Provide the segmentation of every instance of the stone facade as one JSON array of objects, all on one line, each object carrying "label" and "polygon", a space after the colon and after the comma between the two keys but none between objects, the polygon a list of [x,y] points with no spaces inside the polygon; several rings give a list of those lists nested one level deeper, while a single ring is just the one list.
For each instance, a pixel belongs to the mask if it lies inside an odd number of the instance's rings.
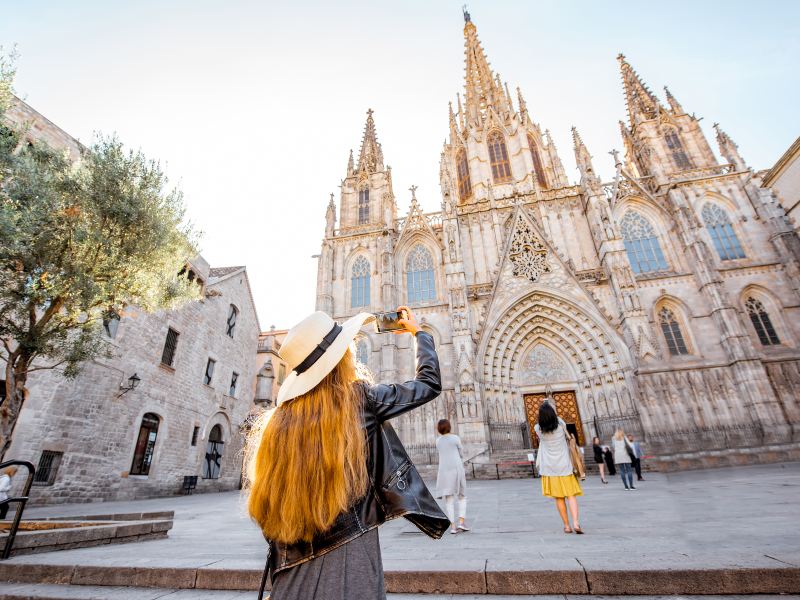
[{"label": "stone facade", "polygon": [[[57,468],[50,485],[37,485],[31,495],[35,503],[79,502],[131,499],[180,493],[184,476],[198,476],[197,491],[218,491],[238,488],[241,472],[242,428],[254,404],[259,326],[245,267],[211,269],[199,256],[190,266],[204,284],[204,298],[174,311],[150,314],[133,309],[126,313],[108,335],[112,356],[87,363],[76,380],[66,380],[54,371],[35,372],[29,379],[29,397],[24,406],[8,456],[40,464],[43,453],[58,453]],[[150,415],[158,421],[152,448],[139,446],[142,425]],[[170,328],[178,334],[171,366],[163,353]],[[238,310],[232,337],[227,332],[232,304]],[[211,382],[206,384],[204,378],[209,359],[215,361]],[[138,386],[129,392],[124,390],[134,372],[140,379]],[[151,456],[135,469],[136,455],[143,450]],[[220,465],[218,471],[206,463],[209,458]],[[234,372],[237,376],[235,390],[231,389]],[[222,442],[212,447],[210,437]]]},{"label": "stone facade", "polygon": [[[553,141],[529,113],[519,88],[515,99],[490,67],[468,14],[464,28],[466,77],[464,93],[450,109],[449,136],[440,154],[441,212],[423,213],[412,186],[410,213],[398,217],[390,167],[386,166],[370,110],[357,162],[351,152],[337,207],[331,194],[318,269],[317,306],[340,320],[364,310],[391,310],[408,302],[436,340],[443,369],[444,392],[435,403],[396,420],[396,427],[407,444],[431,444],[436,418],[450,417],[459,435],[477,451],[519,432],[544,396],[575,398],[565,408],[585,444],[596,433],[606,437],[618,427],[646,436],[652,450],[669,452],[800,440],[800,242],[771,190],[764,187],[742,158],[730,137],[717,127],[717,140],[723,161],[717,159],[698,123],[667,90],[664,104],[647,88],[622,54],[618,57],[629,119],[620,123],[625,154],[614,153],[616,173],[612,182],[602,182],[595,172],[591,155],[575,129],[572,138],[581,181],[570,183]],[[396,381],[413,376],[412,340],[364,330],[357,350],[380,381]]]},{"label": "stone facade", "polygon": [[770,170],[763,175],[763,185],[772,189],[783,207],[794,227],[796,232],[800,232],[800,138],[798,138]]},{"label": "stone facade", "polygon": [[52,148],[67,151],[73,160],[79,160],[82,147],[81,143],[26,103],[14,95],[10,106],[4,116],[14,129],[25,131],[28,138],[45,142]]},{"label": "stone facade", "polygon": [[277,355],[288,330],[276,330],[273,325],[270,330],[260,334],[258,343],[256,396],[255,403],[266,408],[274,406],[279,388],[288,374],[288,364]]}]

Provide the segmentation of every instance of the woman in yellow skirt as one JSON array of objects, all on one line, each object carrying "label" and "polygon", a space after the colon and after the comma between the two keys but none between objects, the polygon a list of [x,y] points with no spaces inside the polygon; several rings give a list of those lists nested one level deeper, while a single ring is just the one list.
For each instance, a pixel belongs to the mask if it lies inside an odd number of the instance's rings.
[{"label": "woman in yellow skirt", "polygon": [[[583,534],[580,524],[577,497],[583,494],[578,480],[573,473],[567,438],[568,433],[565,422],[557,416],[555,409],[550,402],[544,401],[539,409],[538,422],[534,429],[539,439],[539,447],[536,460],[537,470],[541,476],[542,492],[544,496],[554,498],[564,525],[564,533]],[[572,517],[572,526],[570,526],[567,504]]]}]

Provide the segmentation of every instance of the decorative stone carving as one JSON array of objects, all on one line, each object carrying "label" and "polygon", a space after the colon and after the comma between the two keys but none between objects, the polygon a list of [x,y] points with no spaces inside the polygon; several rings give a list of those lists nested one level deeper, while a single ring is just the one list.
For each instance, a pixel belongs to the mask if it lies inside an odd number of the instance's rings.
[{"label": "decorative stone carving", "polygon": [[529,353],[523,365],[523,376],[525,381],[538,384],[568,381],[572,378],[568,369],[563,360],[559,357],[549,348],[541,344],[537,344]]},{"label": "decorative stone carving", "polygon": [[513,275],[520,277],[524,277],[533,282],[537,282],[542,274],[552,272],[547,260],[547,249],[528,223],[524,219],[519,219],[509,249],[509,258],[513,266]]}]

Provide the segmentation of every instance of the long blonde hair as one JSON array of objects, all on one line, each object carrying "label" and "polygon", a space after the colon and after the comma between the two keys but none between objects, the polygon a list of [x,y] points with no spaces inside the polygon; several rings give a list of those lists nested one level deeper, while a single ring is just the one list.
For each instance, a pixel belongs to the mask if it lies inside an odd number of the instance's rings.
[{"label": "long blonde hair", "polygon": [[613,437],[615,440],[619,441],[625,439],[625,435],[623,430],[620,428],[621,429],[617,429]]},{"label": "long blonde hair", "polygon": [[248,511],[268,539],[285,543],[311,540],[316,533],[329,529],[338,515],[366,493],[368,484],[366,440],[361,411],[363,396],[357,383],[360,378],[352,352],[348,350],[334,369],[312,390],[261,416],[248,437],[245,460],[246,476],[251,487],[248,502]]}]

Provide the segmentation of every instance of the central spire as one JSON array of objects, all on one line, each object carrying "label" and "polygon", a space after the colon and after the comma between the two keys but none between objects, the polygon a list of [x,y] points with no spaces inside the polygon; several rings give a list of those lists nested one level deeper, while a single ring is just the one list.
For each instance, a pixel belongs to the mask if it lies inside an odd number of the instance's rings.
[{"label": "central spire", "polygon": [[367,119],[362,140],[357,169],[360,172],[372,173],[384,170],[383,161],[383,155],[381,146],[377,139],[376,129],[373,117],[373,109],[367,110]]},{"label": "central spire", "polygon": [[658,100],[641,80],[639,76],[627,61],[624,55],[621,52],[617,57],[620,64],[621,74],[626,101],[630,124],[631,128],[641,121],[651,119],[657,116],[660,105]]},{"label": "central spire", "polygon": [[464,28],[465,44],[465,92],[467,119],[471,122],[479,122],[486,114],[487,108],[491,106],[498,110],[505,108],[507,100],[501,84],[490,68],[489,63],[477,35],[477,30],[468,12],[464,9],[465,24]]}]

